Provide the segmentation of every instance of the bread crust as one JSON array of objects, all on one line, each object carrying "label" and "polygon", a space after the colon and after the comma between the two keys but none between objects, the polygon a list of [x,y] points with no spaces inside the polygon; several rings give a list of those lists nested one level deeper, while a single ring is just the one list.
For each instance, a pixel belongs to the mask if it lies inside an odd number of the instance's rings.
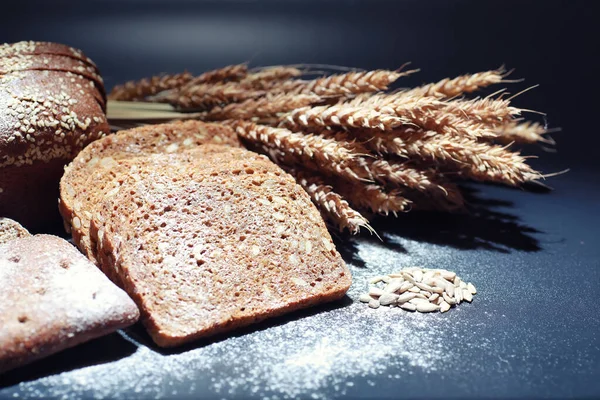
[{"label": "bread crust", "polygon": [[127,294],[113,284],[75,248],[63,239],[48,235],[37,235],[31,237],[16,239],[0,246],[0,305],[0,372],[18,367],[62,350],[133,324],[139,318],[139,311]]}]

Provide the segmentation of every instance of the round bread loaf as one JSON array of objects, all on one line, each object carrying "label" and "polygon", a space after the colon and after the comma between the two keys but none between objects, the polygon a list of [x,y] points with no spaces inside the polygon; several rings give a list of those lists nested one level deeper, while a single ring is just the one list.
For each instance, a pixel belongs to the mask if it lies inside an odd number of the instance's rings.
[{"label": "round bread loaf", "polygon": [[[72,160],[79,151],[89,143],[109,133],[110,129],[103,110],[104,104],[102,81],[94,79],[94,67],[76,57],[47,54],[15,55],[8,51],[9,45],[4,45],[1,52],[0,67],[5,73],[0,75],[0,143],[0,215],[16,219],[30,229],[37,230],[60,221],[57,205],[58,185],[65,164]],[[15,57],[28,59],[26,63],[15,63]]]}]

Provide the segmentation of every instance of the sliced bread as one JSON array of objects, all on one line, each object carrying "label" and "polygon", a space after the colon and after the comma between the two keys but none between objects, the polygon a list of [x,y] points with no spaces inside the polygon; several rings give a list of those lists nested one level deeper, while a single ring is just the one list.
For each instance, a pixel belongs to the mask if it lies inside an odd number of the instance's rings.
[{"label": "sliced bread", "polygon": [[[94,248],[89,238],[89,223],[96,206],[108,192],[114,189],[114,185],[124,178],[123,171],[130,173],[131,160],[136,157],[154,154],[177,154],[197,147],[202,144],[211,143],[236,147],[240,146],[237,136],[230,128],[222,125],[205,123],[198,121],[187,121],[139,127],[108,136],[89,145],[66,167],[60,185],[59,210],[63,218],[66,230],[72,234],[74,242],[91,260],[95,261]],[[150,159],[150,165],[153,161],[164,163],[166,159]],[[208,151],[219,151],[220,147],[216,149]],[[152,166],[146,169],[152,171]],[[118,167],[122,163],[124,167]]]},{"label": "sliced bread", "polygon": [[97,240],[97,250],[102,269],[118,277],[118,281],[140,307],[143,323],[158,346],[173,346],[286,313],[304,307],[341,298],[349,288],[351,281],[350,272],[337,251],[319,213],[308,196],[293,178],[263,156],[242,149],[228,149],[224,152],[205,153],[200,157],[173,156],[163,167],[148,171],[143,164],[136,168],[143,174],[129,173],[111,194],[105,198],[92,219],[90,231]]},{"label": "sliced bread", "polygon": [[13,220],[8,218],[0,217],[0,244],[3,244],[11,240],[23,237],[31,236],[27,229],[26,229],[17,222]]},{"label": "sliced bread", "polygon": [[48,235],[38,235],[12,240],[0,246],[0,352],[0,373],[133,324],[139,318],[139,311],[128,295],[112,283],[74,247],[63,239]]}]

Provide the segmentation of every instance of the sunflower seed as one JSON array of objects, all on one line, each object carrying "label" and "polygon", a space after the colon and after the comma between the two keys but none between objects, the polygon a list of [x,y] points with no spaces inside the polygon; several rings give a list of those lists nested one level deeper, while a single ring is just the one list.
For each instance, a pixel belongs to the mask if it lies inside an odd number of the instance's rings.
[{"label": "sunflower seed", "polygon": [[447,293],[443,293],[443,298],[448,304],[452,305],[456,304],[456,300],[448,294]]},{"label": "sunflower seed", "polygon": [[415,297],[416,298],[411,299],[409,302],[416,305],[423,303],[429,303],[429,301],[427,299]]},{"label": "sunflower seed", "polygon": [[425,313],[430,312],[437,311],[440,307],[434,304],[428,302],[426,303],[422,303],[416,304],[416,310],[419,312]]},{"label": "sunflower seed", "polygon": [[368,282],[371,284],[375,284],[380,282],[383,281],[384,277],[385,276],[377,276],[373,278]]},{"label": "sunflower seed", "polygon": [[450,297],[454,297],[455,292],[455,288],[453,284],[448,284],[446,288],[446,291]]},{"label": "sunflower seed", "polygon": [[404,282],[404,280],[398,279],[392,279],[383,290],[385,292],[390,293],[394,293],[400,290]]},{"label": "sunflower seed", "polygon": [[375,297],[379,297],[384,294],[384,291],[382,289],[375,287],[370,287],[369,290],[368,294],[371,296]]},{"label": "sunflower seed", "polygon": [[379,301],[380,305],[385,306],[395,303],[399,296],[395,294],[391,293],[384,293],[379,299]]},{"label": "sunflower seed", "polygon": [[408,272],[403,272],[403,276],[405,280],[413,284],[414,285],[416,283],[414,279],[411,274],[407,273]]},{"label": "sunflower seed", "polygon": [[413,275],[415,281],[417,282],[421,282],[423,278],[423,272],[420,270],[415,270],[412,275]]},{"label": "sunflower seed", "polygon": [[456,275],[453,281],[455,287],[460,287],[460,283],[462,282],[460,278],[457,276]]},{"label": "sunflower seed", "polygon": [[467,284],[463,281],[461,281],[460,286],[461,289],[467,289]]},{"label": "sunflower seed", "polygon": [[380,307],[380,304],[378,300],[372,299],[374,300],[369,301],[368,306],[371,308],[376,309]]},{"label": "sunflower seed", "polygon": [[467,288],[472,295],[473,295],[477,293],[477,291],[475,287],[472,283],[468,283],[467,286]]},{"label": "sunflower seed", "polygon": [[421,290],[420,293],[421,294],[426,297],[429,298],[432,294],[432,292]]},{"label": "sunflower seed", "polygon": [[430,286],[424,283],[420,282],[416,282],[415,285],[416,286],[422,290],[430,292],[433,292],[433,288]]},{"label": "sunflower seed", "polygon": [[359,300],[364,303],[368,303],[373,299],[370,295],[365,293],[365,294],[360,295]]},{"label": "sunflower seed", "polygon": [[442,277],[447,280],[451,282],[453,282],[456,276],[456,273],[454,272],[449,271],[445,270],[441,270],[440,272]]},{"label": "sunflower seed", "polygon": [[460,304],[460,303],[462,300],[462,290],[458,289],[456,291],[455,289],[455,294],[454,298],[456,299],[456,304]]},{"label": "sunflower seed", "polygon": [[416,294],[415,293],[407,292],[403,294],[402,294],[398,297],[396,301],[398,304],[402,304],[411,300],[411,299],[415,298]]},{"label": "sunflower seed", "polygon": [[473,299],[473,295],[467,289],[463,289],[462,291],[462,295],[464,300],[470,303]]},{"label": "sunflower seed", "polygon": [[399,293],[403,293],[415,286],[412,283],[405,281],[402,285],[399,290]]},{"label": "sunflower seed", "polygon": [[418,287],[414,286],[409,289],[408,290],[409,292],[418,293],[420,292],[420,289]]},{"label": "sunflower seed", "polygon": [[446,312],[451,308],[450,304],[445,301],[443,301],[440,306],[440,312],[442,313]]},{"label": "sunflower seed", "polygon": [[434,302],[441,296],[437,293],[435,293],[430,296],[432,297],[429,297],[429,301],[433,303]]},{"label": "sunflower seed", "polygon": [[414,304],[410,303],[407,302],[400,305],[401,308],[408,311],[415,311],[417,307]]}]

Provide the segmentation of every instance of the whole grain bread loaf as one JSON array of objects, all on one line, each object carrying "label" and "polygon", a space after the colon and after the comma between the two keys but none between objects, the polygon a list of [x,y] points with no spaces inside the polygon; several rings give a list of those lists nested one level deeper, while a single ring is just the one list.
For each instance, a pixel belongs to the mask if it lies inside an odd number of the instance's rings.
[{"label": "whole grain bread loaf", "polygon": [[[125,177],[135,172],[129,170],[131,165],[137,165],[133,158],[154,154],[177,154],[204,144],[215,144],[239,147],[240,143],[235,132],[228,127],[218,124],[205,123],[198,121],[186,121],[140,127],[108,136],[89,145],[66,167],[60,183],[60,193],[59,208],[67,231],[71,232],[74,242],[87,257],[95,261],[95,246],[91,243],[89,235],[89,224],[96,207],[105,195],[112,190]],[[143,167],[150,171],[161,167],[169,159],[160,157],[155,159],[150,158],[148,165]],[[208,147],[203,151],[220,151],[221,147]],[[159,163],[155,167],[153,163]]]},{"label": "whole grain bread loaf", "polygon": [[[7,73],[0,75],[0,215],[14,218],[30,228],[37,229],[59,221],[56,203],[58,196],[58,184],[64,165],[89,143],[109,133],[110,128],[104,115],[103,86],[76,71],[52,70],[52,63],[46,69],[8,68]],[[41,53],[21,54],[18,50],[10,52],[11,45],[2,45],[0,65],[20,65],[15,59],[37,60],[43,68],[45,59],[60,59],[75,70],[78,65],[90,74],[95,74],[94,67],[76,57]]]},{"label": "whole grain bread loaf", "polygon": [[74,247],[64,240],[50,235],[38,235],[12,240],[0,246],[0,352],[0,373],[133,324],[139,318],[139,311],[128,295],[112,283]]},{"label": "whole grain bread loaf", "polygon": [[0,244],[3,244],[11,240],[23,237],[31,236],[29,232],[22,226],[17,222],[13,220],[8,218],[0,217]]},{"label": "whole grain bread loaf", "polygon": [[[199,338],[226,331],[322,302],[338,299],[344,295],[351,283],[350,273],[336,249],[320,215],[308,196],[294,179],[265,157],[242,149],[227,148],[222,151],[207,152],[198,157],[175,153],[161,168],[147,169],[147,157],[137,157],[128,168],[133,168],[104,199],[92,218],[90,231],[97,244],[97,255],[102,269],[110,276],[117,276],[116,281],[129,293],[140,308],[143,322],[155,342],[161,346],[175,346]],[[191,152],[202,153],[203,146]],[[159,154],[153,158],[166,157]]]}]

